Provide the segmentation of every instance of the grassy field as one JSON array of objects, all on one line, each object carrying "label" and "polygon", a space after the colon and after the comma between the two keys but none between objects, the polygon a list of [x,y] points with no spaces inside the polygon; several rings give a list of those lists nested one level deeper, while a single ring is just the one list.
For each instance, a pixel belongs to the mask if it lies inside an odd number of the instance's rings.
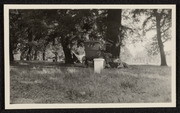
[{"label": "grassy field", "polygon": [[88,68],[69,66],[65,66],[61,64],[55,63],[32,63],[27,63],[15,64],[11,66],[10,75],[10,98],[11,104],[20,103],[130,103],[153,102],[171,102],[171,67],[164,67],[148,65],[133,65],[129,68],[119,69],[104,69],[101,74],[95,74],[92,68]]}]

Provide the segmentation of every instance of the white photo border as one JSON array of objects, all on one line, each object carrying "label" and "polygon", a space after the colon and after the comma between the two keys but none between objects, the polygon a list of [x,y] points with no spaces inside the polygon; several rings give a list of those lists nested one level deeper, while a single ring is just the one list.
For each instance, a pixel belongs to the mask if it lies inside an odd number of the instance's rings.
[{"label": "white photo border", "polygon": [[[176,107],[176,5],[174,4],[166,4],[162,5],[150,4],[145,4],[139,5],[135,4],[131,5],[95,5],[97,4],[90,5],[84,4],[82,5],[64,4],[59,5],[39,4],[23,5],[17,4],[5,4],[4,7],[4,63],[5,71],[4,77],[5,83],[5,109],[60,109],[81,108],[150,108],[155,107],[153,108],[166,107]],[[154,9],[161,9],[165,8],[168,9],[172,9],[172,60],[172,65],[171,92],[171,102],[169,103],[85,103],[65,104],[66,103],[60,104],[10,104],[10,71],[9,50],[9,10],[12,9]]]}]

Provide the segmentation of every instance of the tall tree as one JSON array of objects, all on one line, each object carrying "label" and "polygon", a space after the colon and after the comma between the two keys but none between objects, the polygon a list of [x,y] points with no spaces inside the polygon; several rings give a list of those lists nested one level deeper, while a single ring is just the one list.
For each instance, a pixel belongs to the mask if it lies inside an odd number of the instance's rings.
[{"label": "tall tree", "polygon": [[164,45],[163,43],[170,39],[167,35],[166,32],[170,29],[171,25],[171,10],[169,9],[147,9],[149,10],[145,9],[137,9],[133,11],[134,15],[138,15],[143,14],[147,17],[144,22],[143,24],[143,28],[145,33],[151,30],[156,30],[156,37],[155,35],[157,43],[153,43],[155,44],[159,45],[157,46],[160,53],[161,62],[161,66],[167,66],[165,53],[164,49]]},{"label": "tall tree", "polygon": [[14,60],[14,51],[17,50],[18,45],[20,41],[20,38],[24,37],[23,36],[23,34],[25,30],[21,28],[22,22],[21,13],[17,10],[10,10],[10,15],[9,13],[10,17],[10,62],[13,62]]},{"label": "tall tree", "polygon": [[107,14],[107,28],[106,41],[110,42],[112,44],[111,46],[107,46],[107,52],[111,53],[114,58],[119,58],[120,52],[121,36],[120,38],[121,34],[120,36],[121,30],[121,21],[122,9],[108,9]]},{"label": "tall tree", "polygon": [[[21,15],[16,14],[17,18],[23,18],[16,23],[23,28],[21,29],[15,29],[15,32],[10,32],[10,34],[17,33],[23,34],[25,35],[17,38],[10,38],[15,40],[11,44],[20,44],[20,48],[21,50],[22,56],[26,57],[27,60],[36,60],[38,51],[41,51],[44,61],[45,59],[46,46],[51,42],[54,42],[54,39],[58,38],[63,48],[66,63],[73,63],[71,52],[71,47],[75,41],[79,42],[76,44],[81,44],[85,40],[86,40],[85,36],[88,35],[90,39],[103,39],[106,34],[106,39],[112,42],[112,46],[106,49],[115,57],[118,58],[120,54],[120,46],[122,45],[123,29],[128,29],[121,25],[122,9],[114,10],[106,10],[102,9],[94,10],[89,9],[83,10],[74,10],[64,9],[56,10],[58,9],[47,10],[18,10]],[[11,21],[13,25],[17,21]],[[11,28],[19,28],[17,25]],[[20,42],[14,42],[19,40],[19,38]],[[10,49],[13,50],[15,49]]]},{"label": "tall tree", "polygon": [[[37,42],[39,46],[44,44],[42,43],[38,43],[39,40],[43,38],[47,35],[47,31],[48,27],[45,25],[43,17],[45,16],[41,10],[10,10],[10,48],[10,54],[12,61],[13,59],[13,52],[16,50],[20,50],[21,52],[21,59],[23,59],[23,57],[26,57],[26,60],[31,60],[33,57],[36,59],[36,56],[34,57],[34,55],[37,55],[36,53],[38,52],[37,46]],[[35,54],[33,55],[33,53],[35,50]]]}]

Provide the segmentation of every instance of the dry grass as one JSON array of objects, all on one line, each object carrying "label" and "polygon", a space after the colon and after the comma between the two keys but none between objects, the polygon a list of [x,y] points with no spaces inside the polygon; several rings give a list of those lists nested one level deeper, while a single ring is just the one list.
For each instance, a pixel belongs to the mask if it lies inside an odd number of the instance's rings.
[{"label": "dry grass", "polygon": [[104,69],[101,74],[96,74],[93,72],[93,68],[72,67],[72,66],[67,67],[63,66],[53,65],[43,65],[43,62],[42,65],[33,64],[19,65],[11,66],[10,83],[10,87],[11,103],[117,103],[152,102],[171,102],[171,67],[149,66],[143,66],[145,65],[137,66],[132,66],[127,69]]}]

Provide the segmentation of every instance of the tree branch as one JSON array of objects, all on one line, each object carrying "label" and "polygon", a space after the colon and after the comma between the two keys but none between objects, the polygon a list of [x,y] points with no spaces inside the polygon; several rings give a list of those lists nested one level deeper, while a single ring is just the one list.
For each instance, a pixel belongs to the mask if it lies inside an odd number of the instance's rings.
[{"label": "tree branch", "polygon": [[147,23],[153,16],[151,14],[143,23],[143,29],[145,27]]},{"label": "tree branch", "polygon": [[161,18],[162,17],[164,10],[163,8],[160,14]]},{"label": "tree branch", "polygon": [[166,32],[168,30],[170,30],[168,29],[172,26],[168,26],[167,28],[160,32],[162,33]]},{"label": "tree branch", "polygon": [[163,41],[161,42],[164,43],[167,41],[171,39],[170,38],[168,38]]},{"label": "tree branch", "polygon": [[164,24],[165,25],[166,18],[165,20],[165,17],[161,25],[160,26],[161,28]]},{"label": "tree branch", "polygon": [[156,25],[153,25],[147,29],[145,29],[145,33],[146,32],[156,29]]}]

